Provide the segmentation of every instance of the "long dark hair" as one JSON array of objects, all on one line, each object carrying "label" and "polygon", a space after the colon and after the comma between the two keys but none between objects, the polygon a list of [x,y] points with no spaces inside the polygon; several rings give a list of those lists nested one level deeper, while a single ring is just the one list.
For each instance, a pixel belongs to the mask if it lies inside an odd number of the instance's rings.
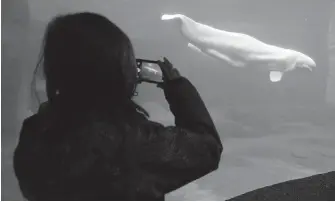
[{"label": "long dark hair", "polygon": [[48,101],[48,105],[53,106],[56,100],[66,109],[64,106],[86,109],[92,106],[97,106],[122,108],[124,106],[132,108],[148,116],[146,111],[132,100],[137,86],[137,76],[136,61],[133,48],[130,40],[124,32],[117,26],[105,17],[98,14],[87,12],[83,12],[57,16],[51,20],[46,29],[43,41],[42,48],[35,74],[42,68],[46,82],[46,92]]}]

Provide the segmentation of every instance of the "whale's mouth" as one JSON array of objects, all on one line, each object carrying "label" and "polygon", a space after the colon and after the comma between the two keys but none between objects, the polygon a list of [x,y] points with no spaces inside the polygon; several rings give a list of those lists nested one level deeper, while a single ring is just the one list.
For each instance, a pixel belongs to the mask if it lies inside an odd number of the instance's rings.
[{"label": "whale's mouth", "polygon": [[311,72],[313,71],[313,67],[307,64],[299,64],[301,65],[297,65],[296,68],[302,70],[307,70]]}]

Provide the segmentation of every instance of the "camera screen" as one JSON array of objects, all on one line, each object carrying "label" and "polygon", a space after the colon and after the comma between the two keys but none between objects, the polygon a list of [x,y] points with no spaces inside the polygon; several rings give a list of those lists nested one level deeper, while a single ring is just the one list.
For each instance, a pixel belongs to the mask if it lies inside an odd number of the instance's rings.
[{"label": "camera screen", "polygon": [[139,75],[142,80],[148,82],[159,83],[163,82],[161,69],[157,63],[158,62],[142,61],[138,61],[138,65],[140,70]]}]

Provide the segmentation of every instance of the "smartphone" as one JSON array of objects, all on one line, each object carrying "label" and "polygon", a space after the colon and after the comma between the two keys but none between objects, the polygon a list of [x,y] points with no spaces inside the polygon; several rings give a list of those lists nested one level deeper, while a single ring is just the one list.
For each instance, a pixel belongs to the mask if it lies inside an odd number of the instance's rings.
[{"label": "smartphone", "polygon": [[163,82],[163,75],[160,66],[158,65],[158,61],[149,60],[143,59],[136,59],[138,70],[139,78],[140,82],[146,82],[150,83],[159,84]]}]

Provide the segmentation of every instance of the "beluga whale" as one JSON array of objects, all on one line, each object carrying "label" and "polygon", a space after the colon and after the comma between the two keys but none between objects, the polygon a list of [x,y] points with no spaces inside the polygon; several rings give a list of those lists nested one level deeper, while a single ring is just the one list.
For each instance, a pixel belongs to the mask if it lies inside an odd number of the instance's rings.
[{"label": "beluga whale", "polygon": [[200,23],[182,14],[165,14],[161,16],[161,20],[166,21],[172,20],[176,22],[177,27],[180,31],[182,35],[188,42],[188,47],[198,52],[214,58],[216,58],[229,64],[230,66],[240,68],[256,68],[269,71],[269,78],[271,82],[279,82],[285,73],[292,71],[299,68],[305,69],[312,72],[316,65],[315,61],[307,55],[298,51],[269,44],[247,34],[227,31],[218,29],[205,24]]}]

